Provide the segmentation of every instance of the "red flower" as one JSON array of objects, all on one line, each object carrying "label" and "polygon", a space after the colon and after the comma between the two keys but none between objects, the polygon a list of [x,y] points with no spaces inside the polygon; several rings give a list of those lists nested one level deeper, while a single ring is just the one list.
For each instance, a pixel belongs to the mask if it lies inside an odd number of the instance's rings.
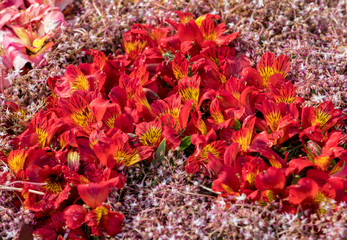
[{"label": "red flower", "polygon": [[85,221],[85,217],[87,213],[87,211],[84,207],[74,204],[76,205],[72,205],[66,208],[63,213],[64,219],[68,228],[71,229],[75,229],[81,227],[82,225]]},{"label": "red flower", "polygon": [[222,196],[233,195],[238,195],[239,193],[241,184],[240,179],[237,175],[239,174],[237,172],[233,167],[229,166],[224,166],[219,175],[217,179],[213,181],[212,190],[223,193],[222,194]]},{"label": "red flower", "polygon": [[264,87],[268,88],[269,78],[276,73],[279,73],[286,77],[289,71],[290,66],[290,62],[289,57],[288,57],[284,55],[280,55],[279,57],[275,58],[275,54],[268,52],[264,54],[263,55],[260,61],[257,66],[257,69],[261,75],[263,79],[263,83]]},{"label": "red flower", "polygon": [[139,137],[139,141],[145,146],[149,146],[153,148],[154,149],[159,146],[159,145],[162,140],[162,129],[161,125],[159,121],[153,121],[151,122],[144,122],[137,125],[136,126],[135,134]]},{"label": "red flower", "polygon": [[131,148],[129,142],[129,138],[127,134],[121,134],[118,132],[112,138],[105,138],[94,145],[93,149],[96,155],[104,166],[117,169],[123,166],[127,167],[134,164],[138,162],[149,158],[152,152],[151,148],[147,146],[143,146],[135,148]]},{"label": "red flower", "polygon": [[109,192],[109,183],[104,181],[97,183],[80,184],[77,186],[78,192],[83,201],[89,206],[94,209],[95,208],[101,205],[107,199]]},{"label": "red flower", "polygon": [[274,167],[269,167],[266,171],[261,173],[256,176],[255,181],[255,185],[258,190],[262,191],[262,194],[267,201],[271,203],[273,201],[277,198],[279,194],[284,194],[283,188],[284,190],[286,183],[286,179],[285,175],[282,170],[279,169]]},{"label": "red flower", "polygon": [[35,115],[32,120],[31,124],[28,129],[18,136],[15,142],[21,148],[32,146],[39,144],[40,147],[43,148],[50,145],[52,139],[57,131],[63,124],[63,122],[57,118],[56,114],[52,112],[45,112],[41,111]]},{"label": "red flower", "polygon": [[193,77],[187,77],[181,78],[178,82],[178,91],[180,95],[182,98],[183,102],[185,102],[189,100],[193,100],[194,102],[193,106],[191,107],[195,107],[197,105],[199,97],[200,89],[200,77],[197,75],[193,75]]},{"label": "red flower", "polygon": [[342,114],[341,110],[335,109],[333,103],[329,101],[327,101],[322,103],[316,108],[312,107],[306,107],[302,109],[302,117],[301,115],[302,123],[302,127],[305,129],[311,126],[319,126],[323,133],[327,131],[332,127],[341,122],[344,118]]},{"label": "red flower", "polygon": [[222,167],[223,157],[226,147],[225,143],[222,141],[216,141],[216,135],[214,131],[210,129],[210,132],[205,136],[202,135],[200,136],[196,134],[192,135],[191,139],[192,143],[196,146],[196,150],[192,155],[188,157],[185,169],[188,173],[194,173],[199,172],[201,168],[205,174],[210,175],[217,175],[220,169],[218,166],[217,171],[213,171],[211,166],[218,165]]},{"label": "red flower", "polygon": [[295,205],[300,205],[305,209],[309,208],[312,209],[319,209],[321,203],[328,200],[328,199],[324,194],[324,188],[320,188],[318,184],[313,180],[309,178],[306,177],[299,180],[298,184],[296,185],[289,186],[289,203]]},{"label": "red flower", "polygon": [[86,224],[92,228],[92,232],[94,236],[99,236],[101,235],[101,231],[105,231],[108,235],[113,236],[114,236],[122,231],[121,228],[122,222],[123,224],[124,215],[117,212],[111,211],[110,212],[110,207],[105,205],[100,205],[88,213],[86,215]]}]

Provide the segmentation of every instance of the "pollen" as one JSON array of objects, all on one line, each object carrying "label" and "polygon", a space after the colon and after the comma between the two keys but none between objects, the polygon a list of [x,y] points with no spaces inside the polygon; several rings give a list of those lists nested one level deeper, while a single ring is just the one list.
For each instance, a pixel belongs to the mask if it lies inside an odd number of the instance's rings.
[{"label": "pollen", "polygon": [[229,194],[234,192],[232,188],[225,184],[221,184],[221,187]]},{"label": "pollen", "polygon": [[183,101],[193,100],[195,105],[198,101],[199,95],[199,89],[193,88],[187,87],[189,88],[183,89],[182,88],[179,92],[180,96],[185,100]]},{"label": "pollen", "polygon": [[213,112],[212,117],[215,123],[219,124],[225,121],[223,114],[220,112],[216,112],[218,113],[214,113]]},{"label": "pollen", "polygon": [[132,41],[128,41],[124,42],[124,47],[127,54],[128,54],[133,51],[137,51],[142,52],[142,51],[146,45],[147,43],[148,42],[144,41],[137,40],[133,42]]},{"label": "pollen", "polygon": [[213,146],[210,144],[209,144],[205,146],[202,150],[201,154],[202,158],[208,158],[208,154],[211,153],[216,157],[218,158],[220,155],[219,151]]},{"label": "pollen", "polygon": [[239,129],[238,135],[234,134],[232,138],[232,141],[236,143],[237,143],[242,146],[242,151],[246,151],[251,142],[252,135],[252,131],[248,129],[241,129],[240,131]]},{"label": "pollen", "polygon": [[278,130],[278,124],[279,122],[282,118],[281,113],[278,111],[275,111],[271,112],[265,115],[266,120],[270,128],[273,132]]},{"label": "pollen", "polygon": [[181,109],[176,107],[174,108],[170,108],[165,110],[161,113],[158,115],[158,119],[159,118],[164,115],[167,114],[171,115],[175,120],[177,122],[178,122],[180,110]]},{"label": "pollen", "polygon": [[217,31],[214,31],[208,34],[204,35],[204,40],[208,40],[215,41],[216,39],[216,35],[217,37],[216,32]]},{"label": "pollen", "polygon": [[203,15],[199,17],[195,20],[195,24],[196,23],[198,27],[200,27],[202,22],[206,17],[206,15]]},{"label": "pollen", "polygon": [[89,121],[91,117],[91,112],[89,108],[87,107],[82,109],[72,114],[71,117],[77,125],[82,126],[80,127],[85,128],[88,124]]},{"label": "pollen", "polygon": [[25,164],[26,157],[24,153],[24,150],[16,150],[11,152],[8,158],[8,165],[11,170],[16,174],[18,173],[18,171],[24,168],[24,164]]},{"label": "pollen", "polygon": [[99,224],[103,216],[108,214],[108,209],[103,206],[99,206],[101,207],[97,207],[94,211],[95,211],[97,224]]},{"label": "pollen", "polygon": [[36,128],[36,133],[38,137],[38,141],[40,144],[40,145],[42,149],[45,145],[47,137],[47,131],[44,131],[46,130],[40,128]]},{"label": "pollen", "polygon": [[317,204],[319,205],[321,203],[326,200],[327,200],[327,197],[320,191],[318,191],[314,197],[313,201]]},{"label": "pollen", "polygon": [[260,67],[259,72],[262,77],[264,86],[267,88],[268,86],[268,82],[270,77],[275,73],[273,68],[271,67],[263,67],[265,68],[261,68]]},{"label": "pollen", "polygon": [[150,112],[152,112],[151,108],[146,97],[141,98],[139,99],[141,104],[147,108]]},{"label": "pollen", "polygon": [[274,167],[280,169],[282,168],[282,164],[273,157],[269,158],[268,159],[272,167]]},{"label": "pollen", "polygon": [[319,123],[321,128],[330,120],[331,116],[330,114],[319,109],[317,109],[316,112],[315,120],[313,121],[312,125],[315,125]]},{"label": "pollen", "polygon": [[119,149],[118,151],[117,149],[115,156],[114,154],[114,158],[118,164],[120,163],[127,167],[136,163],[140,161],[141,161],[139,154],[138,155],[137,150],[133,150],[133,152],[132,153],[128,151],[125,149]]},{"label": "pollen", "polygon": [[172,67],[172,70],[176,79],[179,80],[187,76],[183,73],[179,67],[180,66],[174,66],[176,67]]},{"label": "pollen", "polygon": [[62,187],[60,183],[53,181],[50,179],[46,180],[45,182],[48,184],[42,187],[47,190],[53,194],[57,194],[61,192],[62,191]]},{"label": "pollen", "polygon": [[336,164],[331,170],[330,169],[329,175],[331,175],[338,172],[342,169],[344,169],[344,168],[346,164],[345,160],[343,164],[343,165]]},{"label": "pollen", "polygon": [[215,63],[219,68],[220,66],[220,62],[218,57],[211,57],[213,56],[209,57],[209,59]]},{"label": "pollen", "polygon": [[74,92],[77,90],[88,90],[89,88],[89,83],[86,77],[82,74],[79,74],[75,79],[70,82],[70,86],[73,93]]},{"label": "pollen", "polygon": [[276,197],[273,191],[269,190],[268,189],[265,193],[265,194],[267,198],[269,203],[273,202],[274,201]]},{"label": "pollen", "polygon": [[323,171],[327,171],[328,170],[328,166],[330,158],[329,156],[324,156],[326,157],[318,157],[314,159],[314,163]]},{"label": "pollen", "polygon": [[105,122],[108,127],[112,129],[113,128],[114,128],[115,121],[116,117],[117,116],[113,115],[108,118],[107,119]]},{"label": "pollen", "polygon": [[144,145],[146,146],[150,146],[155,147],[159,144],[161,137],[162,133],[162,129],[153,127],[151,127],[139,137],[140,142]]},{"label": "pollen", "polygon": [[254,186],[255,183],[256,173],[250,173],[246,174],[246,181],[248,181],[251,187]]},{"label": "pollen", "polygon": [[199,121],[198,119],[196,126],[200,132],[204,135],[208,134],[207,133],[207,128],[205,123],[201,118]]}]

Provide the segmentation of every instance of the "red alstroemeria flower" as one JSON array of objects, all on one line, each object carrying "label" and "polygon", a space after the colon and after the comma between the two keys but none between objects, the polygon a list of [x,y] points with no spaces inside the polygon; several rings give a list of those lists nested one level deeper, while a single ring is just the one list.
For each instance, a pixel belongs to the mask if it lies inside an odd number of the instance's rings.
[{"label": "red alstroemeria flower", "polygon": [[196,173],[203,169],[204,174],[211,175],[217,175],[220,169],[223,164],[223,157],[226,147],[224,141],[218,140],[216,142],[216,136],[215,132],[211,129],[209,133],[206,136],[194,134],[191,138],[192,144],[196,145],[196,149],[192,156],[188,157],[185,169],[188,173]]},{"label": "red alstroemeria flower", "polygon": [[38,229],[34,230],[33,235],[35,239],[54,240],[67,238],[68,239],[75,240],[79,239],[83,240],[87,240],[87,236],[86,235],[83,231],[82,229],[73,229],[69,228],[68,231],[65,227],[65,221],[63,213],[59,212],[56,212],[51,215],[49,219],[48,219],[42,223],[39,223],[40,227]]},{"label": "red alstroemeria flower", "polygon": [[127,99],[127,107],[132,108],[130,109],[135,109],[137,112],[138,117],[133,117],[135,121],[139,118],[143,118],[147,121],[153,120],[154,116],[153,115],[152,110],[146,96],[143,88],[141,84],[141,80],[137,78],[130,78],[130,76],[123,74],[120,78],[120,87],[124,89],[126,93]]},{"label": "red alstroemeria flower", "polygon": [[235,33],[227,35],[223,35],[226,29],[224,22],[216,26],[214,22],[209,17],[205,17],[202,21],[199,21],[200,25],[199,25],[193,20],[189,20],[188,22],[179,24],[178,29],[178,36],[182,43],[181,47],[181,51],[185,53],[192,50],[194,52],[198,49],[192,49],[197,47],[202,48],[212,44],[221,45],[226,45],[230,43],[237,38],[239,33]]},{"label": "red alstroemeria flower", "polygon": [[39,149],[35,149],[32,147],[28,148],[30,149],[26,149],[12,150],[5,161],[6,161],[9,167],[15,176],[19,179],[24,179],[25,177],[25,170],[34,164],[40,166],[48,165],[52,166],[54,165],[54,161],[48,156],[45,150]]},{"label": "red alstroemeria flower", "polygon": [[146,35],[139,33],[135,33],[131,31],[124,33],[124,36],[123,45],[127,58],[131,61],[135,61],[139,55],[143,52],[148,43],[148,41]]},{"label": "red alstroemeria flower", "polygon": [[256,107],[257,97],[259,93],[257,89],[253,87],[246,87],[245,82],[235,78],[230,78],[223,87],[221,86],[219,95],[221,96],[221,99],[225,108],[241,109],[243,106],[245,109],[245,113],[243,117],[242,115],[242,120],[248,116],[253,115],[256,110],[255,105]]},{"label": "red alstroemeria flower", "polygon": [[248,156],[245,156],[243,161],[244,161],[241,172],[241,191],[247,194],[251,193],[248,191],[253,190],[257,189],[256,188],[255,183],[256,176],[268,168],[267,164],[260,158]]},{"label": "red alstroemeria flower", "polygon": [[23,148],[36,145],[37,144],[42,148],[49,146],[53,138],[57,131],[64,123],[60,120],[59,120],[54,112],[45,112],[41,111],[35,115],[32,120],[30,125],[27,130],[25,130],[22,134],[18,136],[15,142],[18,147]]},{"label": "red alstroemeria flower", "polygon": [[199,76],[198,75],[194,75],[191,77],[185,77],[179,80],[178,83],[178,91],[180,95],[182,98],[183,102],[185,102],[189,100],[193,100],[194,102],[193,106],[191,107],[195,107],[198,103],[200,90],[200,84],[201,80]]},{"label": "red alstroemeria flower", "polygon": [[[123,221],[124,215],[111,211],[110,210],[109,206],[101,204],[107,199],[109,192],[109,188],[111,181],[102,181],[98,183],[79,184],[77,187],[78,192],[83,201],[93,210],[85,214],[84,210],[77,206],[71,206],[69,210],[64,211],[65,218],[72,227],[79,227],[84,221],[81,221],[85,215],[85,220],[86,224],[92,228],[93,235],[100,236],[102,230],[106,231],[109,235],[113,236],[116,234],[121,232],[121,225]],[[78,216],[73,217],[75,211]]]},{"label": "red alstroemeria flower", "polygon": [[266,171],[261,173],[256,176],[255,181],[255,185],[258,190],[262,192],[262,194],[263,198],[267,200],[266,201],[270,203],[275,200],[278,196],[284,194],[283,188],[284,190],[286,183],[286,179],[285,175],[282,170],[279,169],[274,167],[269,167]]},{"label": "red alstroemeria flower", "polygon": [[172,61],[172,71],[177,81],[185,77],[188,77],[189,62],[186,59],[182,53],[176,53],[173,58]]},{"label": "red alstroemeria flower", "polygon": [[237,143],[241,146],[242,151],[246,152],[248,148],[251,144],[253,136],[254,126],[256,119],[256,117],[254,116],[248,116],[244,121],[241,129],[233,133],[232,138],[232,142]]},{"label": "red alstroemeria flower", "polygon": [[222,196],[226,197],[229,195],[239,195],[241,183],[241,181],[236,170],[233,167],[229,166],[224,166],[220,172],[217,179],[213,181],[212,190],[217,192],[221,192]]},{"label": "red alstroemeria flower", "polygon": [[[197,111],[196,114],[192,114],[191,117],[192,117],[190,123],[190,124],[194,126],[192,130],[190,130],[194,133],[198,133],[195,131],[200,131],[201,136],[202,135],[206,135],[210,129],[202,118],[202,115],[201,111]],[[188,131],[191,129],[187,129]]]},{"label": "red alstroemeria flower", "polygon": [[284,55],[280,55],[279,57],[275,58],[275,54],[268,52],[263,54],[260,61],[257,66],[257,69],[261,75],[263,79],[263,83],[264,87],[268,88],[269,79],[273,74],[279,73],[286,77],[289,71],[290,66],[290,62],[289,57]]},{"label": "red alstroemeria flower", "polygon": [[70,229],[75,229],[81,227],[82,225],[85,221],[85,217],[87,213],[87,209],[82,206],[74,204],[64,209],[63,216],[67,226]]},{"label": "red alstroemeria flower", "polygon": [[94,209],[102,204],[107,198],[109,194],[109,182],[103,181],[96,183],[78,184],[77,188],[79,195],[84,202],[90,207]]},{"label": "red alstroemeria flower", "polygon": [[[180,23],[178,23],[170,19],[167,19],[166,22],[167,22],[171,25],[177,30],[181,23],[186,23],[190,21],[190,20],[194,20],[194,17],[192,13],[188,12],[179,11],[175,11],[175,12],[179,18],[180,22]],[[199,28],[201,26],[201,22],[205,19],[208,19],[219,20],[221,16],[209,14],[205,14],[200,16],[196,19],[195,18],[195,22]]]},{"label": "red alstroemeria flower", "polygon": [[[43,187],[42,185],[41,190],[45,191],[49,198],[48,197],[47,201],[52,202],[53,208],[56,209],[59,207],[62,202],[68,198],[70,193],[71,187],[65,177],[68,176],[70,171],[68,167],[64,165],[57,165],[53,167],[46,166],[42,167],[44,168],[34,165],[29,168],[25,172],[27,177],[29,181],[34,182],[43,183],[47,183]],[[31,204],[29,200],[27,202]]]},{"label": "red alstroemeria flower", "polygon": [[315,164],[315,167],[319,169],[332,175],[338,176],[345,175],[347,170],[346,167],[346,161],[347,151],[340,147],[340,141],[343,137],[343,134],[340,132],[332,132],[328,135],[327,139],[322,147],[317,142],[310,140],[305,144],[304,142],[304,150],[307,154],[308,159]]},{"label": "red alstroemeria flower", "polygon": [[86,214],[86,224],[92,228],[92,232],[94,236],[100,236],[102,231],[105,231],[108,235],[113,236],[114,236],[122,231],[121,227],[123,222],[124,216],[124,215],[114,211],[111,211],[109,206],[104,205],[100,205],[91,211]]},{"label": "red alstroemeria flower", "polygon": [[258,119],[256,126],[263,131],[268,131],[271,137],[275,142],[280,144],[290,138],[299,133],[299,124],[297,120],[299,114],[294,104],[291,104],[290,110],[288,110],[287,105],[281,102],[278,104],[270,100],[266,100],[261,104],[257,104],[257,109],[263,113],[265,119],[265,123],[262,119]]},{"label": "red alstroemeria flower", "polygon": [[159,145],[162,140],[162,127],[160,121],[154,120],[156,121],[148,122],[143,122],[139,124],[136,125],[136,128],[135,133],[138,137],[142,145],[152,147],[150,148],[156,149]]},{"label": "red alstroemeria flower", "polygon": [[61,79],[61,81],[57,82],[54,91],[56,95],[62,98],[66,98],[71,97],[74,92],[78,90],[87,91],[92,91],[96,90],[101,91],[106,80],[106,75],[100,70],[96,72],[91,75],[86,76],[79,68],[73,65],[70,65],[66,67],[65,75]]},{"label": "red alstroemeria flower", "polygon": [[275,86],[272,84],[269,85],[269,90],[270,94],[274,97],[274,99],[278,105],[280,102],[288,104],[293,103],[299,104],[303,102],[304,100],[303,98],[297,97],[296,89],[298,89],[290,82],[280,82],[282,83]]},{"label": "red alstroemeria flower", "polygon": [[[29,151],[24,149],[19,149],[21,150],[12,150],[9,154],[8,158],[7,159],[7,163],[9,167],[14,174],[17,178],[22,178],[24,177],[23,173],[24,172],[20,173],[21,169],[23,171],[25,168],[27,158]],[[22,177],[19,176],[22,175]]]},{"label": "red alstroemeria flower", "polygon": [[119,132],[114,134],[111,138],[105,138],[99,141],[95,144],[93,148],[96,155],[104,166],[117,169],[122,166],[127,167],[136,163],[143,160],[147,159],[151,156],[152,152],[151,148],[147,146],[143,146],[134,148],[131,148],[129,141],[129,136],[126,134],[122,134]]},{"label": "red alstroemeria flower", "polygon": [[101,127],[103,117],[107,108],[109,101],[103,100],[97,92],[87,92],[78,90],[68,99],[60,99],[60,102],[58,104],[58,108],[60,111],[59,115],[64,118],[65,122],[73,126],[80,127],[85,130],[87,130],[94,125]]},{"label": "red alstroemeria flower", "polygon": [[108,126],[111,129],[115,127],[116,122],[116,118],[120,115],[122,114],[122,110],[120,105],[116,103],[112,103],[108,104],[108,105],[104,115],[103,120],[104,124]]},{"label": "red alstroemeria flower", "polygon": [[319,124],[320,129],[324,132],[328,131],[329,129],[337,124],[344,119],[344,118],[340,109],[335,109],[333,103],[329,101],[327,101],[322,103],[316,108],[312,107],[304,107],[302,110],[302,117],[301,115],[302,123],[302,127],[305,129],[311,126],[315,126]]},{"label": "red alstroemeria flower", "polygon": [[168,97],[163,100],[158,100],[154,101],[151,105],[151,108],[154,115],[159,119],[167,114],[171,116],[174,121],[170,127],[171,127],[180,131],[184,130],[184,129],[187,125],[190,111],[191,112],[194,101],[193,100],[189,100],[182,104],[182,99],[180,95],[179,94],[175,94],[169,97]]},{"label": "red alstroemeria flower", "polygon": [[315,181],[310,178],[305,177],[305,178],[300,179],[297,185],[293,185],[288,187],[289,189],[289,202],[294,205],[301,205],[304,209],[308,208],[315,209],[319,209],[321,202],[325,201],[329,200],[328,199],[322,192],[319,186]]}]

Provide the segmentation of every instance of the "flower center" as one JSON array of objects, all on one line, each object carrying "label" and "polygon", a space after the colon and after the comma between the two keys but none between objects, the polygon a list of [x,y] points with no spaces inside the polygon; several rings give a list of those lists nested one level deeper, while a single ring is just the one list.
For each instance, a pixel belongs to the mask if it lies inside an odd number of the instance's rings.
[{"label": "flower center", "polygon": [[75,122],[77,124],[83,128],[85,128],[88,124],[89,120],[91,116],[91,112],[89,108],[88,107],[84,107],[86,108],[81,109],[78,111],[72,114],[71,117]]},{"label": "flower center", "polygon": [[162,133],[162,129],[153,127],[151,128],[149,128],[146,132],[141,135],[139,139],[142,144],[146,146],[152,146],[154,147],[158,145],[161,138]]}]

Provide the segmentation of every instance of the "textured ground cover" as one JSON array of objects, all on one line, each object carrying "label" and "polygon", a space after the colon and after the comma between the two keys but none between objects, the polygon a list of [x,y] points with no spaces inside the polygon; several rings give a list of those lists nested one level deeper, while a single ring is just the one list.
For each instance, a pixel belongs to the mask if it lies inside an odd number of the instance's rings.
[{"label": "textured ground cover", "polygon": [[[276,1],[264,4],[254,3],[232,3],[228,5],[222,2],[212,2],[208,4],[196,3],[187,4],[178,2],[172,3],[133,2],[118,4],[114,2],[93,3],[86,1],[76,7],[83,12],[79,18],[71,18],[65,31],[58,40],[52,52],[47,55],[52,64],[44,68],[30,71],[19,78],[14,71],[7,76],[12,80],[12,85],[3,96],[5,101],[14,100],[22,106],[26,114],[8,112],[2,115],[2,131],[3,139],[2,146],[5,151],[11,148],[9,139],[24,130],[22,121],[31,119],[34,113],[41,109],[44,104],[43,98],[50,93],[45,83],[47,76],[62,75],[67,64],[76,64],[90,60],[80,49],[95,48],[109,53],[119,48],[122,32],[130,29],[130,25],[136,18],[137,22],[154,22],[156,16],[171,17],[175,14],[167,9],[175,10],[179,9],[191,11],[198,16],[204,13],[219,13],[228,25],[231,32],[241,31],[239,50],[247,51],[254,64],[259,62],[260,55],[269,50],[291,56],[292,67],[288,78],[297,83],[301,96],[315,103],[331,98],[336,106],[345,109],[345,101],[346,67],[344,46],[346,37],[344,15],[346,6],[342,2],[338,4],[324,3],[323,7],[313,3],[294,2],[294,11],[285,11],[293,4],[289,2],[282,3],[278,8]],[[115,205],[113,209],[123,212],[126,216],[126,224],[124,228],[124,238],[131,238],[135,235],[150,238],[159,231],[163,231],[162,236],[174,236],[170,229],[179,237],[203,238],[197,232],[204,228],[203,235],[216,237],[228,235],[229,231],[237,229],[238,236],[251,237],[263,236],[248,234],[268,234],[269,238],[294,234],[301,234],[306,237],[310,236],[328,238],[328,233],[335,234],[334,238],[342,236],[344,214],[327,215],[328,223],[315,223],[324,225],[321,231],[310,229],[310,225],[305,225],[298,219],[294,219],[292,226],[262,226],[260,221],[259,232],[246,228],[250,225],[247,221],[257,221],[262,216],[278,218],[285,223],[286,216],[259,212],[259,208],[245,205],[241,208],[229,209],[224,213],[218,210],[224,208],[219,206],[202,207],[210,203],[211,195],[198,185],[207,186],[203,180],[192,179],[193,183],[181,180],[187,178],[181,168],[175,177],[167,177],[168,173],[176,170],[161,169],[163,177],[155,178],[162,175],[153,170],[153,175],[142,178],[134,177],[130,184],[124,188],[130,206],[138,201],[134,207],[128,208],[128,204],[115,204],[113,199],[122,199],[115,192],[115,198],[108,200]],[[195,217],[194,228],[184,229],[188,225],[182,221],[170,221],[170,211],[166,210],[175,207],[184,214]],[[241,224],[229,224],[224,228],[215,227],[210,218],[210,212],[229,223],[235,215],[245,214],[244,219],[240,217]],[[201,209],[188,208],[186,202],[201,202]],[[10,202],[5,207],[9,214],[9,222],[14,221]],[[155,181],[162,190],[157,193],[153,185],[146,182]],[[330,226],[334,226],[337,230],[326,233]],[[160,214],[158,219],[153,218],[153,211]],[[145,186],[143,192],[137,190],[141,184]],[[334,11],[334,19],[327,17]],[[173,225],[168,225],[160,227],[168,221]],[[7,112],[3,104],[2,111]],[[170,203],[169,199],[178,199]],[[30,218],[30,214],[22,214]],[[4,237],[9,234],[5,230]],[[303,7],[308,4],[311,8]],[[143,221],[150,225],[143,225]],[[230,216],[225,214],[231,211]],[[107,31],[103,31],[107,25]]]}]

